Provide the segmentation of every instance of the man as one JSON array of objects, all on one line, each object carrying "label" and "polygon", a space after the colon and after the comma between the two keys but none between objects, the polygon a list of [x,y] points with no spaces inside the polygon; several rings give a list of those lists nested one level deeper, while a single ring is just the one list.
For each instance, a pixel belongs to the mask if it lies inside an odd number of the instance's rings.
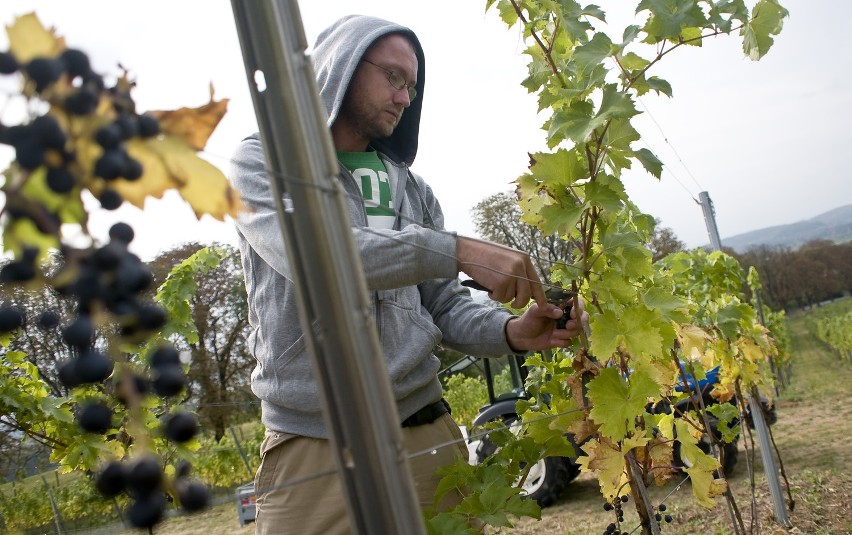
[{"label": "man", "polygon": [[[425,72],[423,50],[412,30],[371,16],[348,16],[321,33],[313,50],[314,64],[340,166],[340,179],[348,199],[349,217],[375,307],[374,312],[397,406],[407,452],[415,452],[457,439],[457,448],[439,448],[437,454],[413,458],[410,464],[421,506],[431,506],[438,480],[434,470],[467,453],[461,434],[443,403],[434,348],[440,343],[466,353],[491,356],[567,345],[579,329],[582,307],[562,330],[555,326],[563,311],[547,303],[538,277],[527,254],[495,244],[443,232],[443,215],[429,185],[408,169],[416,154]],[[255,134],[242,142],[234,157],[231,178],[252,211],[237,221],[248,296],[249,316],[253,330],[248,342],[258,362],[252,376],[252,389],[262,401],[262,418],[268,433],[261,448],[262,462],[256,478],[258,533],[348,533],[342,490],[334,475],[294,485],[286,484],[334,468],[317,389],[299,323],[291,273],[278,227],[259,137]],[[489,289],[491,299],[519,308],[536,301],[522,316],[514,316],[506,309],[475,303],[456,277],[462,271]],[[451,148],[457,155],[465,149]]]}]

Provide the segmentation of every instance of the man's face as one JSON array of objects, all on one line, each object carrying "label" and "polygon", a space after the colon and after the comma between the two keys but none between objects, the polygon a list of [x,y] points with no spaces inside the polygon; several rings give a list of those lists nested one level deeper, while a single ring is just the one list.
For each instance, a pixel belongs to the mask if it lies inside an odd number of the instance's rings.
[{"label": "man's face", "polygon": [[365,145],[371,140],[389,136],[400,121],[403,112],[411,103],[407,88],[396,89],[389,81],[387,71],[393,71],[412,87],[416,81],[418,64],[414,49],[407,39],[400,35],[389,35],[376,42],[365,54],[354,75],[337,121],[345,124],[352,133],[365,141]]}]

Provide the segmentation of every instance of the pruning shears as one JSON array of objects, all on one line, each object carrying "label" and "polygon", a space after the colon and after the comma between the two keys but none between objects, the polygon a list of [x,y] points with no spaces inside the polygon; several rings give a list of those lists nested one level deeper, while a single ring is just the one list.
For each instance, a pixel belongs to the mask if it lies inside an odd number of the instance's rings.
[{"label": "pruning shears", "polygon": [[[551,284],[545,292],[545,296],[548,302],[561,308],[563,312],[563,316],[556,320],[557,328],[564,329],[569,318],[573,303],[574,292]],[[490,289],[487,288],[480,283],[472,279],[468,279],[461,282],[462,285],[474,289],[490,293]]]}]

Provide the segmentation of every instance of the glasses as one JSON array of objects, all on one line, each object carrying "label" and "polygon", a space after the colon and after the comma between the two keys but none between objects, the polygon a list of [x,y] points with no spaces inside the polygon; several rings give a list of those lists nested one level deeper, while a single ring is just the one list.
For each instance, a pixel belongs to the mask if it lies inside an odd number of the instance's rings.
[{"label": "glasses", "polygon": [[404,78],[400,74],[395,71],[387,69],[362,57],[362,61],[363,61],[377,67],[385,72],[387,79],[391,86],[397,90],[401,90],[406,88],[410,102],[416,98],[417,94],[415,86],[406,82]]}]

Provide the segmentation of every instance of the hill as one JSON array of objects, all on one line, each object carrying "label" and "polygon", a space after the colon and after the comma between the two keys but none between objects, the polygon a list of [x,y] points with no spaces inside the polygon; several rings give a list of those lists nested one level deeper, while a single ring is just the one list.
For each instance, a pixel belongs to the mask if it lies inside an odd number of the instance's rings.
[{"label": "hill", "polygon": [[836,243],[852,241],[852,205],[847,205],[827,212],[807,220],[789,224],[769,227],[721,239],[723,247],[729,247],[740,253],[744,252],[751,248],[761,245],[772,247],[789,247],[794,249],[810,241],[817,239],[831,240]]}]

